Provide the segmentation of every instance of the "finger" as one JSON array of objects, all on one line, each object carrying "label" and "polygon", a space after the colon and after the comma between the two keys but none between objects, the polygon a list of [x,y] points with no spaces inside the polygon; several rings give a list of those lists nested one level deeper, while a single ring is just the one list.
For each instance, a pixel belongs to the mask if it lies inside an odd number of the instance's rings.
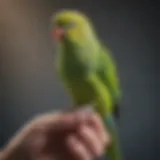
[{"label": "finger", "polygon": [[54,159],[50,156],[48,155],[41,155],[37,158],[35,159],[38,160],[52,160]]},{"label": "finger", "polygon": [[97,133],[100,140],[104,145],[110,143],[110,137],[109,133],[106,128],[103,122],[102,121],[101,117],[96,113],[97,114],[93,114],[91,119],[91,123],[93,127]]},{"label": "finger", "polygon": [[[62,113],[58,116],[56,120],[53,121],[53,120],[48,123],[50,125],[54,126],[54,129],[57,130],[61,130],[59,131],[65,130],[69,130],[77,128],[80,124],[86,123],[89,119],[91,115],[90,113],[91,111],[87,108],[80,109],[82,108],[79,109],[74,111],[69,113],[70,112],[66,113],[68,112],[64,113]],[[50,119],[51,121],[51,118]]]},{"label": "finger", "polygon": [[82,141],[82,142],[86,147],[91,154],[92,155],[95,157],[98,157],[102,155],[104,150],[104,145],[97,135],[97,131],[96,133],[94,129],[90,127],[82,126],[79,131],[80,140]]},{"label": "finger", "polygon": [[80,112],[75,112],[66,114],[62,114],[57,120],[54,124],[55,129],[58,130],[68,130],[77,128],[80,124],[85,123],[85,120],[86,122],[88,118],[87,114],[88,115],[87,113],[83,111],[78,111]]},{"label": "finger", "polygon": [[88,118],[88,111],[86,111],[85,109],[81,109],[73,112],[67,112],[65,113],[61,112],[50,114],[52,113],[36,117],[34,121],[33,120],[34,124],[35,125],[31,125],[37,130],[41,129],[45,130],[47,126],[48,127],[55,130],[67,130],[72,129],[78,126],[79,123],[84,123]]},{"label": "finger", "polygon": [[73,135],[71,137],[70,135],[67,139],[67,145],[71,152],[74,158],[78,160],[91,160],[92,158],[90,154],[85,147],[78,139],[79,138],[75,138],[77,137]]}]

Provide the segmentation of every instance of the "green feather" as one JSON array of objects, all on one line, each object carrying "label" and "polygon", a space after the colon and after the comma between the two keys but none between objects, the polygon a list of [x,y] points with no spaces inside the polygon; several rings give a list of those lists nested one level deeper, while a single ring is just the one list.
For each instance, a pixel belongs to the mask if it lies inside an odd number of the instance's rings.
[{"label": "green feather", "polygon": [[58,55],[58,72],[66,89],[67,89],[70,94],[72,98],[73,104],[76,108],[83,104],[91,104],[96,107],[94,108],[101,116],[107,129],[109,129],[112,139],[112,143],[108,149],[107,154],[111,160],[121,160],[120,152],[120,148],[118,144],[118,137],[116,131],[114,127],[114,122],[112,118],[112,113],[114,109],[115,104],[119,103],[120,97],[120,90],[116,68],[114,61],[109,51],[102,46],[95,32],[91,23],[87,17],[83,14],[77,11],[64,10],[57,13],[52,19],[52,27],[59,26],[64,30],[64,33],[60,40],[56,41],[57,43]]}]

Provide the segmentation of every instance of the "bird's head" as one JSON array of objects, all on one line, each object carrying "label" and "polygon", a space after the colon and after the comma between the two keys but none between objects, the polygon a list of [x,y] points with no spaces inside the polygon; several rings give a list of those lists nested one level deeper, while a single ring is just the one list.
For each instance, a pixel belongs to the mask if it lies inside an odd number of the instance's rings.
[{"label": "bird's head", "polygon": [[93,32],[91,24],[86,16],[81,13],[77,11],[63,10],[64,11],[60,11],[53,15],[51,22],[51,34],[54,39],[59,42],[62,42],[66,40],[73,41],[78,41],[90,38],[93,38]]}]

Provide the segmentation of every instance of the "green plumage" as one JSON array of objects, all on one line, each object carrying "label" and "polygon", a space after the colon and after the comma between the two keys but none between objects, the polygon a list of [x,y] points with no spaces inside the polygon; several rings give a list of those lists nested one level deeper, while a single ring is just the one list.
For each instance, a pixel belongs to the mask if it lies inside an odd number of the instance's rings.
[{"label": "green plumage", "polygon": [[53,28],[57,26],[64,30],[64,33],[60,40],[57,41],[58,57],[57,61],[58,63],[57,68],[60,76],[65,87],[71,95],[73,102],[73,107],[78,107],[84,104],[90,104],[94,106],[96,111],[101,115],[104,122],[107,128],[110,131],[112,139],[112,143],[107,151],[107,156],[112,160],[121,160],[120,150],[116,131],[112,114],[114,111],[114,106],[119,103],[121,95],[117,75],[116,67],[113,59],[111,55],[109,50],[102,45],[98,39],[90,22],[87,17],[80,13],[76,11],[66,11],[59,11],[53,18],[52,23]]}]

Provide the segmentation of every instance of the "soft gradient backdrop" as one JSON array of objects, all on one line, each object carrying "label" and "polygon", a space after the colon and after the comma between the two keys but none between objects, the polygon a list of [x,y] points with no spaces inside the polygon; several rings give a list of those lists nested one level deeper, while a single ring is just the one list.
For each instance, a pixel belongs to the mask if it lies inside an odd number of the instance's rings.
[{"label": "soft gradient backdrop", "polygon": [[104,43],[110,46],[116,59],[119,71],[123,93],[123,97],[121,115],[119,130],[123,149],[126,160],[153,160],[155,144],[154,133],[155,128],[154,121],[155,98],[157,93],[155,88],[155,78],[156,74],[154,58],[155,48],[154,38],[156,27],[154,14],[155,12],[147,2],[143,5],[134,0],[129,2],[114,0],[79,0],[81,1],[73,0],[36,0],[1,0],[0,5],[0,92],[0,145],[3,146],[19,127],[35,115],[47,111],[51,111],[55,109],[69,107],[70,103],[70,99],[62,86],[53,68],[55,58],[55,48],[49,34],[49,26],[51,14],[59,9],[68,8],[78,9],[86,13],[92,20],[96,28],[99,35]]}]

